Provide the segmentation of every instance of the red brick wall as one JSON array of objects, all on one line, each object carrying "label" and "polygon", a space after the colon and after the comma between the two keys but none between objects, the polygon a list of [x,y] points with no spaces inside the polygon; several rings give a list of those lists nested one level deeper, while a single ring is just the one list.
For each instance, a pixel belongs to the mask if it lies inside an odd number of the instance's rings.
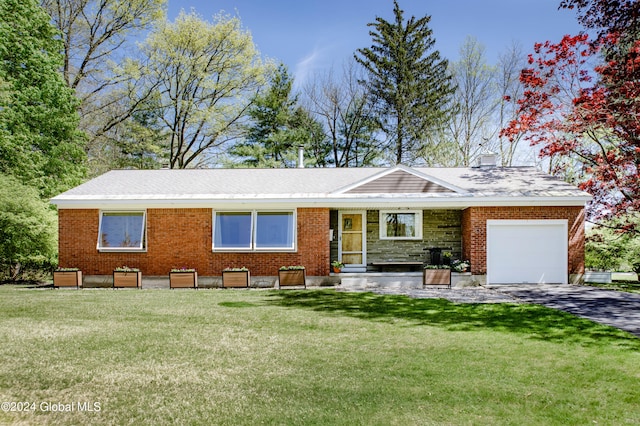
[{"label": "red brick wall", "polygon": [[110,275],[115,267],[124,265],[140,268],[145,275],[167,275],[172,267],[195,267],[201,276],[219,276],[223,268],[246,266],[254,276],[275,276],[281,265],[305,265],[308,276],[323,276],[329,274],[329,208],[297,209],[297,253],[222,253],[212,252],[212,209],[147,209],[147,253],[101,253],[97,249],[99,210],[59,209],[59,264],[63,267],[78,267],[87,275]]},{"label": "red brick wall", "polygon": [[585,236],[584,219],[584,207],[474,207],[463,210],[462,218],[463,258],[470,260],[472,273],[480,275],[486,274],[486,220],[537,220],[568,219],[568,239],[569,257],[568,273],[573,274],[584,274],[584,240]]}]

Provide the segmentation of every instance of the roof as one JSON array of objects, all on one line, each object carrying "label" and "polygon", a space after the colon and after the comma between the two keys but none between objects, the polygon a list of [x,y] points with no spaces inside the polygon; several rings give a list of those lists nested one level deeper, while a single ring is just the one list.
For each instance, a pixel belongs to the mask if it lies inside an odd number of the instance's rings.
[{"label": "roof", "polygon": [[499,205],[503,203],[550,205],[583,205],[591,196],[577,188],[549,175],[537,171],[533,168],[415,168],[397,166],[389,168],[204,169],[118,170],[108,172],[53,198],[51,202],[62,208],[83,208],[119,205],[123,207],[149,205],[212,206],[224,204],[238,204],[263,203],[336,207],[367,205],[386,205],[409,206],[429,204],[434,206]]}]

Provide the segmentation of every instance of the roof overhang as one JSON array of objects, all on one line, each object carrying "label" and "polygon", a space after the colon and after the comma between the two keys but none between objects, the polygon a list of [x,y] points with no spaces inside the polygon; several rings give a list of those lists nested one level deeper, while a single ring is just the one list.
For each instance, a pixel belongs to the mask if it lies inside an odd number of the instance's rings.
[{"label": "roof overhang", "polygon": [[219,209],[242,208],[300,208],[309,207],[342,208],[420,208],[424,209],[437,208],[464,209],[469,207],[530,206],[583,206],[592,198],[588,196],[559,196],[555,197],[543,196],[538,197],[532,196],[523,197],[505,196],[487,196],[479,197],[459,195],[453,196],[418,196],[414,194],[383,194],[333,195],[326,196],[312,195],[270,196],[266,194],[256,194],[230,197],[137,197],[102,198],[98,197],[77,199],[73,198],[56,198],[50,201],[60,209],[135,209],[162,208],[210,208]]}]

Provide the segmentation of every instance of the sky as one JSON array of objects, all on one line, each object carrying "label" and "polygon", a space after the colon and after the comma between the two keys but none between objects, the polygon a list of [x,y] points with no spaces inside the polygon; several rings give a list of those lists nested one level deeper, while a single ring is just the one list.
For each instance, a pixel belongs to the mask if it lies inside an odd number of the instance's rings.
[{"label": "sky", "polygon": [[[321,73],[333,68],[339,70],[358,48],[372,46],[367,24],[379,17],[389,21],[393,21],[393,0],[168,0],[168,17],[172,22],[182,9],[189,13],[193,8],[203,19],[213,22],[213,16],[221,11],[240,17],[245,29],[251,32],[254,41],[263,56],[284,63],[293,74],[298,86],[316,73]],[[531,53],[535,42],[558,41],[566,34],[576,34],[581,30],[572,11],[558,9],[559,0],[400,0],[399,5],[405,12],[405,18],[431,16],[430,28],[436,41],[435,47],[444,58],[454,61],[459,58],[459,50],[468,35],[476,38],[485,48],[486,61],[493,64],[514,43],[520,44],[524,53]]]}]

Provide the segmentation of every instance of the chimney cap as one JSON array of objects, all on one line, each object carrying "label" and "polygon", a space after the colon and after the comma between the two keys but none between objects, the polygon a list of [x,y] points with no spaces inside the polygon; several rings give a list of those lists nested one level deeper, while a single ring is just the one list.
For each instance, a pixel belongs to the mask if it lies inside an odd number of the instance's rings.
[{"label": "chimney cap", "polygon": [[299,145],[298,148],[298,168],[304,168],[304,147],[303,145]]}]

